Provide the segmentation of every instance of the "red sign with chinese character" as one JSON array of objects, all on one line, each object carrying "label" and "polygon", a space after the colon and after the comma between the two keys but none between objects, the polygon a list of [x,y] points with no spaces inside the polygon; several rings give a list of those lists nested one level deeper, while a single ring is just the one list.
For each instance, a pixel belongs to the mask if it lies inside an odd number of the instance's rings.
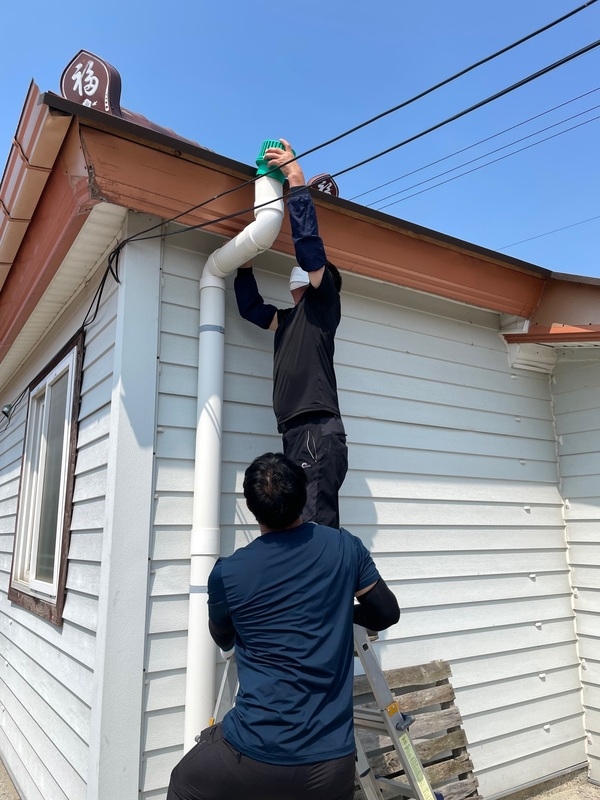
[{"label": "red sign with chinese character", "polygon": [[120,76],[116,69],[106,62],[88,51],[81,50],[65,69],[61,77],[61,94],[67,99],[85,106],[121,117],[120,101],[121,83]]}]

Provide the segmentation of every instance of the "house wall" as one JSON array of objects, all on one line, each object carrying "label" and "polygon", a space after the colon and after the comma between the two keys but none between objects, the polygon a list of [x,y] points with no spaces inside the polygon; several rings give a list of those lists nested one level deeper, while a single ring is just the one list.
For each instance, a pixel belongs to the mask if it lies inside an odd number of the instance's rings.
[{"label": "house wall", "polygon": [[[86,332],[70,551],[63,625],[58,628],[7,600],[13,546],[27,406],[23,402],[0,438],[0,650],[3,666],[0,676],[0,753],[24,800],[83,800],[86,796],[91,705],[93,696],[102,528],[104,524],[106,474],[117,294],[114,283],[108,282],[96,320]],[[97,284],[97,277],[45,338],[8,388],[1,405],[15,398],[77,330],[85,315]]]},{"label": "house wall", "polygon": [[[492,798],[583,763],[585,754],[577,659],[560,493],[557,486],[556,447],[548,375],[511,369],[495,315],[348,275],[343,294],[343,320],[337,336],[336,360],[341,406],[348,433],[350,468],[341,496],[342,522],[368,544],[385,579],[397,594],[404,613],[399,624],[383,635],[379,651],[384,668],[447,658],[451,662],[457,696],[482,794]],[[164,251],[156,456],[156,509],[151,558],[141,790],[144,798],[164,798],[170,770],[182,754],[184,712],[189,548],[196,410],[198,277],[210,248],[201,236],[189,234],[168,240]],[[261,452],[281,449],[271,407],[272,335],[239,320],[229,278],[227,300],[225,398],[223,443],[222,550],[225,555],[252,539],[258,532],[240,497],[243,470]],[[269,253],[257,259],[258,277],[265,301],[287,306],[289,260]]]},{"label": "house wall", "polygon": [[600,469],[600,359],[597,349],[566,349],[560,353],[554,376],[554,395],[562,492],[566,502],[565,513],[569,562],[572,574],[573,598],[579,651],[590,780],[600,784],[600,583],[600,485],[598,477]]},{"label": "house wall", "polygon": [[[64,312],[16,380],[11,398],[37,374],[81,325],[90,308],[92,321],[86,329],[71,535],[68,559],[67,590],[63,624],[58,628],[6,600],[13,548],[18,487],[25,428],[25,406],[21,407],[0,439],[0,647],[7,669],[0,672],[0,752],[24,800],[105,800],[138,796],[141,742],[140,716],[144,687],[144,658],[147,603],[149,542],[154,510],[153,501],[158,327],[162,248],[160,238],[130,243],[118,261],[119,286],[109,275],[96,315],[93,294],[107,265],[103,262],[88,288]],[[122,234],[130,236],[159,222],[153,217],[132,214]]]}]

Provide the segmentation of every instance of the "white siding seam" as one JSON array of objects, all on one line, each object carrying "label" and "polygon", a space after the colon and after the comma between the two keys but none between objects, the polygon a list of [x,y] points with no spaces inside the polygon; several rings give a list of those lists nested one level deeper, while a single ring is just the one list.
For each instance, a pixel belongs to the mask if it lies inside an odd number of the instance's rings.
[{"label": "white siding seam", "polygon": [[[580,653],[580,640],[578,628],[578,617],[575,602],[575,588],[573,584],[573,574],[572,570],[570,537],[565,512],[570,500],[564,496],[564,485],[561,460],[561,440],[556,409],[555,387],[557,380],[554,374],[555,366],[552,373],[549,377],[550,387],[550,396],[553,428],[555,433],[556,463],[558,478],[558,485],[559,493],[563,501],[562,512],[564,523],[564,528],[566,552],[565,556],[569,570],[568,576],[571,593],[570,599],[573,612],[573,622],[575,637],[575,647],[579,662],[579,674],[581,689],[580,695],[582,696],[584,680],[583,675],[583,664]],[[585,727],[585,710],[582,697],[582,719]],[[587,752],[587,736],[585,739]]]}]

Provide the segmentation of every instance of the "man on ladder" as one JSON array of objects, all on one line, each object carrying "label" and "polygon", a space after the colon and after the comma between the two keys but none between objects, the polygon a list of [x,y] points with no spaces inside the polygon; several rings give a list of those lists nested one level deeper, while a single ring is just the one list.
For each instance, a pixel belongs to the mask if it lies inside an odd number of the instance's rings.
[{"label": "man on ladder", "polygon": [[353,800],[355,765],[352,693],[353,671],[353,623],[375,630],[383,630],[398,622],[400,613],[396,598],[381,578],[365,545],[348,531],[302,521],[301,515],[306,499],[306,472],[283,454],[268,453],[256,459],[245,472],[244,493],[247,505],[260,525],[261,537],[217,562],[209,578],[209,625],[214,640],[225,652],[235,647],[240,682],[235,706],[221,722],[202,731],[197,744],[174,768],[166,800]]},{"label": "man on ladder", "polygon": [[307,471],[307,500],[301,516],[305,520],[336,528],[340,525],[338,495],[348,469],[348,455],[345,431],[340,412],[334,363],[335,337],[341,318],[341,274],[327,258],[319,232],[315,208],[301,168],[289,143],[282,138],[280,147],[267,148],[264,155],[270,169],[279,168],[288,180],[287,208],[298,266],[294,267],[290,276],[290,290],[294,304],[293,308],[279,309],[263,302],[250,263],[238,269],[234,287],[238,308],[243,318],[262,328],[274,330],[273,407],[285,455]]}]

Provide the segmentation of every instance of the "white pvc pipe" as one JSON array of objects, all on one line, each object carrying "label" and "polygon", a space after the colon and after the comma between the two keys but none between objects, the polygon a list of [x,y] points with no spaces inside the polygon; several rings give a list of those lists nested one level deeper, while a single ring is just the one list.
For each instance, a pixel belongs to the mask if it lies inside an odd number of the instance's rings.
[{"label": "white pvc pipe", "polygon": [[184,741],[184,753],[194,746],[196,735],[207,726],[214,709],[216,653],[215,646],[208,629],[207,582],[211,570],[220,554],[220,515],[223,388],[224,361],[225,277],[273,244],[281,227],[284,211],[281,182],[268,176],[261,176],[255,183],[255,220],[234,238],[209,256],[200,279],[200,318],[195,469],[191,542],[191,555]]}]

